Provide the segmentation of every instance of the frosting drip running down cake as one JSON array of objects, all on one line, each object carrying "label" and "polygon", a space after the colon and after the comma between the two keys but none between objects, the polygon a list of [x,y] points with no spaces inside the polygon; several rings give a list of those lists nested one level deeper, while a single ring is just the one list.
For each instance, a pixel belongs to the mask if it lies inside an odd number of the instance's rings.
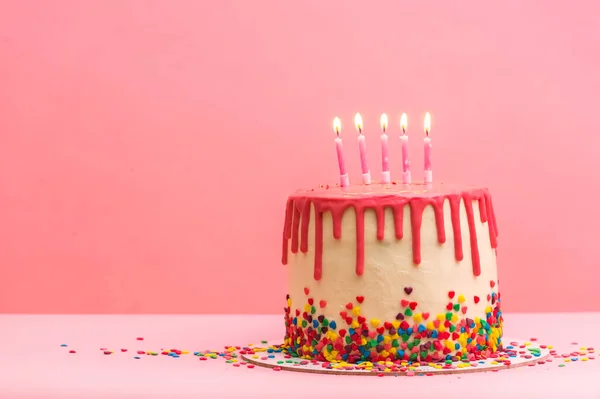
[{"label": "frosting drip running down cake", "polygon": [[347,187],[326,187],[298,192],[288,198],[285,216],[282,262],[289,267],[289,288],[285,310],[285,332],[284,348],[293,356],[324,361],[342,361],[353,363],[364,361],[402,360],[417,362],[435,362],[464,359],[473,360],[488,357],[501,348],[502,318],[498,288],[496,253],[498,231],[490,194],[487,189],[451,187],[441,184],[373,184]]}]

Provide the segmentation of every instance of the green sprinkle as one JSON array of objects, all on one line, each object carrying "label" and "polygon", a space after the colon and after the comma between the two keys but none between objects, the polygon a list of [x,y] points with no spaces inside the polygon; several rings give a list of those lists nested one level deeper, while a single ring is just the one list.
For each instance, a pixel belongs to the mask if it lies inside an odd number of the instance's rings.
[{"label": "green sprinkle", "polygon": [[315,306],[311,306],[311,314],[312,314],[316,313],[316,309]]},{"label": "green sprinkle", "polygon": [[453,317],[452,313],[448,312],[447,314],[446,312],[446,320],[450,321],[451,319],[452,321],[452,315]]},{"label": "green sprinkle", "polygon": [[453,308],[455,311],[459,311],[460,309],[460,304],[456,303],[458,304],[454,304],[453,307]]},{"label": "green sprinkle", "polygon": [[407,316],[412,316],[413,314],[412,310],[409,308],[407,308],[404,313],[406,317]]},{"label": "green sprinkle", "polygon": [[267,344],[269,342],[266,340],[261,340],[262,345],[263,344]]}]

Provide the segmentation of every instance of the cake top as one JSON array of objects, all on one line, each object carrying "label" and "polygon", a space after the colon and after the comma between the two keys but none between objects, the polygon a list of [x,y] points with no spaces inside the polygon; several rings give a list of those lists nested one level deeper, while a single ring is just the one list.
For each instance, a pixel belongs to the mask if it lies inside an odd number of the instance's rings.
[{"label": "cake top", "polygon": [[375,183],[367,185],[361,184],[344,187],[337,185],[321,185],[316,188],[298,190],[289,197],[303,197],[346,200],[353,199],[363,199],[376,197],[387,198],[393,197],[412,198],[432,198],[451,195],[460,195],[466,192],[472,192],[482,190],[487,191],[485,187],[467,185],[461,186],[453,184],[439,183],[428,184],[420,183],[404,184],[400,182],[393,182],[389,184]]}]

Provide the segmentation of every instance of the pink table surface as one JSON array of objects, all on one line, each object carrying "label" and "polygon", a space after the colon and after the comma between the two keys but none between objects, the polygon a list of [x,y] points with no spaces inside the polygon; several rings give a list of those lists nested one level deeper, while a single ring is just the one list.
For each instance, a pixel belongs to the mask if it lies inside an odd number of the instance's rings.
[{"label": "pink table surface", "polygon": [[[0,315],[0,398],[275,398],[364,397],[383,398],[391,397],[446,398],[600,398],[600,359],[567,363],[565,367],[557,367],[562,360],[554,359],[553,363],[496,372],[420,377],[374,377],[321,375],[273,370],[259,367],[252,369],[232,367],[221,359],[201,361],[191,354],[176,359],[165,356],[144,356],[139,360],[134,359],[136,350],[157,351],[162,348],[201,351],[206,349],[221,350],[227,345],[243,345],[281,338],[283,316],[213,315],[181,316],[177,315],[135,316],[128,315],[112,316],[82,315],[74,316]],[[506,337],[518,339],[538,338],[541,343],[553,345],[560,352],[570,352],[583,346],[600,348],[600,313],[574,313],[570,314],[513,314],[506,316]],[[111,355],[103,355],[101,346],[116,351]],[[76,354],[68,353],[72,348]]]}]

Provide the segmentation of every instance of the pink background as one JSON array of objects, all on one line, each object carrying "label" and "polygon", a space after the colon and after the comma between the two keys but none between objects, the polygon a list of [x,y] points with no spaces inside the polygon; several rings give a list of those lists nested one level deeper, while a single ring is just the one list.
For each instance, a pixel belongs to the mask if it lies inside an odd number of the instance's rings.
[{"label": "pink background", "polygon": [[[0,312],[71,313],[176,313],[209,312],[256,313],[280,312],[285,292],[285,268],[280,265],[280,239],[286,195],[297,188],[338,181],[331,118],[340,116],[351,175],[357,181],[359,166],[352,114],[362,112],[373,171],[378,175],[378,116],[384,111],[391,117],[391,133],[397,135],[400,112],[408,112],[415,179],[422,169],[421,122],[425,110],[432,113],[434,180],[485,184],[492,190],[499,220],[501,281],[506,311],[599,310],[600,253],[598,249],[600,141],[597,92],[600,85],[597,24],[598,3],[557,1],[459,2],[365,1],[89,1],[0,1]],[[400,144],[391,149],[394,176],[400,177]]]}]

